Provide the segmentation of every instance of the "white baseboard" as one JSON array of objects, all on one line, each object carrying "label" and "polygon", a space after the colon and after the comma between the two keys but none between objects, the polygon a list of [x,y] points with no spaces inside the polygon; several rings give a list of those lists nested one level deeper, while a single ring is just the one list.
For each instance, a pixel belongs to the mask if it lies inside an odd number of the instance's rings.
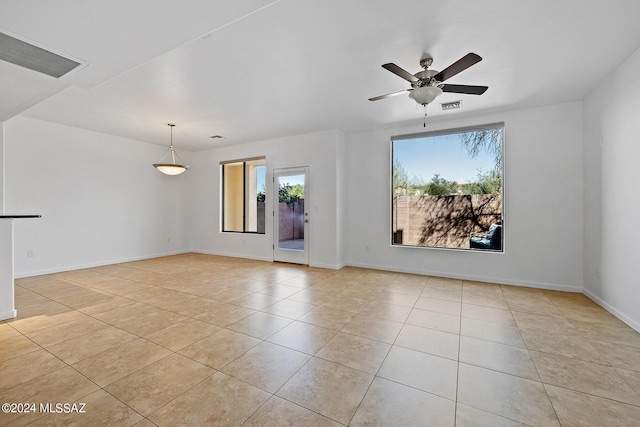
[{"label": "white baseboard", "polygon": [[[310,267],[324,268],[334,270],[338,270],[347,266],[395,272],[457,279],[464,280],[485,282],[570,292],[583,293],[606,310],[636,331],[640,332],[640,323],[614,307],[591,292],[581,287],[507,279],[496,277],[489,277],[432,271],[428,271],[384,265],[360,263],[342,263],[337,265],[320,263],[310,263]],[[273,262],[272,258],[253,256],[242,254],[203,250],[182,250],[135,257],[115,259],[91,263],[25,272],[16,273],[14,278],[21,278],[103,266],[187,253],[195,253],[256,260],[268,262]],[[18,315],[15,309],[0,313],[0,320],[12,319]]]},{"label": "white baseboard", "polygon": [[347,265],[345,264],[340,264],[336,265],[332,264],[316,263],[310,263],[309,266],[312,267],[317,268],[321,268],[335,270],[339,270]]},{"label": "white baseboard", "polygon": [[348,266],[379,270],[430,276],[457,279],[471,281],[475,281],[520,286],[542,289],[564,291],[568,292],[583,293],[583,288],[578,286],[573,286],[533,282],[493,277],[459,274],[446,272],[429,271],[406,268],[400,268],[392,266],[380,265],[374,265],[362,263],[347,263]]},{"label": "white baseboard", "polygon": [[14,308],[13,310],[3,311],[5,312],[0,312],[0,321],[4,320],[11,319],[15,318],[17,316],[17,312]]},{"label": "white baseboard", "polygon": [[[243,254],[223,252],[218,251],[200,250],[195,249],[191,252],[210,255],[224,256],[229,257],[256,260],[260,261],[273,262],[273,258],[268,257],[250,256]],[[309,267],[330,269],[333,270],[338,270],[346,266],[346,264],[337,264],[339,265],[320,263],[314,263],[310,262]]]},{"label": "white baseboard", "polygon": [[[383,265],[360,263],[344,263],[338,264],[310,263],[311,267],[323,268],[335,270],[348,266],[403,273],[416,274],[465,280],[486,282],[530,287],[544,289],[581,293],[585,290],[580,287],[543,283],[531,282],[480,276],[456,274],[421,270]],[[252,256],[245,254],[195,249],[193,250],[184,250],[161,253],[135,257],[115,259],[104,261],[39,270],[16,273],[14,278],[22,278],[82,269],[129,262],[174,255],[189,253],[197,253],[237,258],[241,258],[269,262],[273,262],[273,259],[268,257]],[[587,294],[591,298],[598,302],[597,297]],[[620,315],[633,322],[628,316]]]},{"label": "white baseboard", "polygon": [[193,252],[190,250],[182,250],[178,251],[174,251],[163,253],[126,258],[114,259],[106,261],[101,261],[81,264],[47,269],[24,272],[16,273],[14,277],[17,278],[21,278],[51,274],[63,272],[103,266],[156,258],[165,256],[178,255]]},{"label": "white baseboard", "polygon": [[628,316],[617,309],[591,292],[585,289],[584,294],[613,315],[636,331],[640,333],[640,322],[637,321]]},{"label": "white baseboard", "polygon": [[256,260],[260,261],[273,262],[273,258],[262,257],[256,256],[252,256],[245,254],[230,253],[226,252],[214,251],[195,249],[190,251],[190,252],[209,255],[224,256],[226,257],[237,258]]}]

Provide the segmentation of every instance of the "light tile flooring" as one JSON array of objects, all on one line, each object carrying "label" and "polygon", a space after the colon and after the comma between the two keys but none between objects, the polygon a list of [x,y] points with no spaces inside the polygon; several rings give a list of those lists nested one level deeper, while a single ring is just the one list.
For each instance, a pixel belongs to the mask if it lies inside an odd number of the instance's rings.
[{"label": "light tile flooring", "polygon": [[[0,414],[0,425],[150,425],[299,426],[381,425],[394,426],[640,426],[640,335],[580,294],[576,294],[352,268],[336,271],[194,254],[188,254],[16,280],[17,319],[0,323],[0,402],[36,403],[36,412]],[[41,413],[39,403],[84,403],[85,413]]]}]

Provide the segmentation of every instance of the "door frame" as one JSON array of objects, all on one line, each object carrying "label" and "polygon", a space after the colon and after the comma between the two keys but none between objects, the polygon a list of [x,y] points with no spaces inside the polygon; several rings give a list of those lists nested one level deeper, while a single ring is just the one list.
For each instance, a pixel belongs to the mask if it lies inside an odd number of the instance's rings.
[{"label": "door frame", "polygon": [[[273,251],[273,259],[274,261],[309,265],[309,198],[309,166],[299,166],[297,167],[274,168],[272,177],[273,187]],[[281,177],[293,176],[304,175],[304,227],[303,250],[289,249],[279,247],[279,184],[275,181]],[[278,215],[274,214],[278,211]]]}]

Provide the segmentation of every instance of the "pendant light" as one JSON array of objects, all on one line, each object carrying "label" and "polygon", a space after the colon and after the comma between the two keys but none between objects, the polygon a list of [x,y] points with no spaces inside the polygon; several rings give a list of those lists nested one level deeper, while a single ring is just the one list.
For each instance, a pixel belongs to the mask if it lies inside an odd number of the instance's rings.
[{"label": "pendant light", "polygon": [[[168,149],[159,161],[152,165],[161,172],[168,175],[178,175],[186,171],[190,167],[182,164],[181,165],[182,161],[173,146],[172,135],[173,127],[176,125],[169,123],[168,126],[170,126],[171,134],[170,145]],[[170,151],[171,155],[171,163],[162,163],[163,159],[164,159]],[[180,163],[176,163],[176,158],[177,158]]]}]

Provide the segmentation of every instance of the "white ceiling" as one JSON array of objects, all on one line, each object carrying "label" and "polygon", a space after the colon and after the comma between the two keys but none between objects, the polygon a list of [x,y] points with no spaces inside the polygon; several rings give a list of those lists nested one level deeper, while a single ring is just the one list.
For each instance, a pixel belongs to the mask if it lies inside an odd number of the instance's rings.
[{"label": "white ceiling", "polygon": [[[444,94],[428,107],[429,116],[437,119],[580,100],[640,45],[640,0],[467,0],[447,1],[417,0],[183,0],[81,0],[0,0],[0,31],[80,60],[88,65],[57,80],[0,60],[0,122],[17,114],[162,145],[168,142],[167,122],[175,123],[174,140],[178,149],[198,150],[335,128],[348,132],[411,124],[421,130],[423,110],[405,95],[370,103],[367,98],[410,87],[407,82],[380,67],[391,61],[413,73],[419,71],[419,60],[426,52],[434,57],[433,69],[441,70],[469,52],[478,53],[484,60],[451,79],[448,83],[490,86],[483,96]],[[463,110],[442,112],[436,103],[463,99]],[[220,134],[226,138],[213,140],[208,136]]]}]

